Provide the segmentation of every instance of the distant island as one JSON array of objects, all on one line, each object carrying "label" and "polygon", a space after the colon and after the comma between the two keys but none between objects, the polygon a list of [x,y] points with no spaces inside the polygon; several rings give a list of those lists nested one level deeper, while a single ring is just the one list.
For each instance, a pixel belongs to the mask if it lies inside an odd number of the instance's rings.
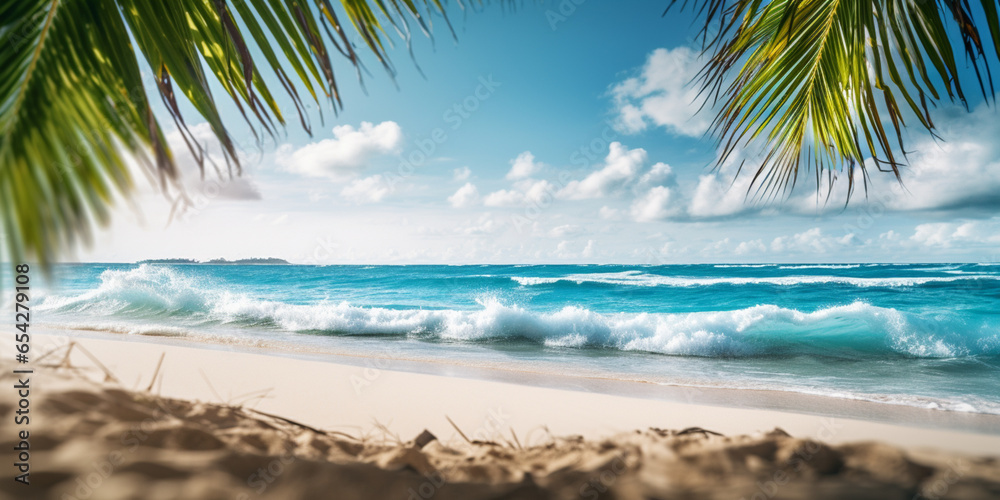
[{"label": "distant island", "polygon": [[287,260],[276,258],[257,258],[230,260],[223,258],[220,258],[207,261],[199,261],[191,259],[150,259],[138,261],[137,264],[193,264],[216,265],[291,265]]}]

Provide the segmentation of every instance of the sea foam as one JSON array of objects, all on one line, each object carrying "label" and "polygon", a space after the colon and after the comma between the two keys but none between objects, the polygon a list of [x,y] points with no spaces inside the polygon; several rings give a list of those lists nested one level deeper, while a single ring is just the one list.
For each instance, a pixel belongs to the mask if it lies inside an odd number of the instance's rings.
[{"label": "sea foam", "polygon": [[994,275],[980,274],[940,277],[865,277],[808,275],[786,276],[744,277],[681,277],[650,274],[633,270],[621,272],[572,274],[554,277],[528,277],[512,276],[512,280],[523,286],[532,286],[565,283],[583,284],[588,283],[600,283],[612,285],[686,287],[725,285],[759,285],[792,286],[818,284],[840,284],[858,287],[904,287],[943,282],[950,282],[979,279],[997,281],[1000,277]]},{"label": "sea foam", "polygon": [[[237,328],[264,328],[290,332],[311,332],[346,335],[392,335],[463,342],[498,342],[519,341],[563,348],[597,348],[705,357],[738,357],[808,355],[855,358],[876,357],[944,358],[1000,354],[998,330],[941,316],[926,317],[859,301],[805,312],[766,303],[741,309],[682,313],[653,313],[597,312],[580,306],[544,311],[530,310],[487,294],[477,298],[478,307],[469,310],[368,307],[331,299],[298,305],[230,291],[206,284],[169,267],[142,265],[132,269],[103,271],[98,287],[74,296],[48,296],[39,309],[73,318],[78,324],[81,317],[111,317],[140,321],[164,320],[173,325],[224,325]],[[602,273],[600,279],[621,280],[649,280],[651,275],[630,273]]]}]

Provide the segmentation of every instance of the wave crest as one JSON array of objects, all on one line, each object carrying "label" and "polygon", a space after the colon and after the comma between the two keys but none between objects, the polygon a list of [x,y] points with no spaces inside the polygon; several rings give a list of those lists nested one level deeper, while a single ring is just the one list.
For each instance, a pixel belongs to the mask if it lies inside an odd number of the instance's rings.
[{"label": "wave crest", "polygon": [[791,355],[870,357],[901,356],[927,358],[943,358],[1000,354],[1000,338],[995,327],[968,325],[956,317],[928,317],[858,302],[806,312],[767,304],[735,310],[682,313],[602,313],[575,306],[547,312],[532,311],[488,296],[479,300],[478,310],[398,309],[356,306],[346,302],[326,301],[310,304],[292,304],[201,287],[193,280],[169,268],[143,265],[133,269],[104,271],[98,288],[73,297],[47,297],[40,308],[77,316],[82,315],[146,321],[169,316],[172,324],[275,328],[283,331],[357,335],[395,335],[469,342],[527,341],[553,347],[610,349],[708,357],[737,357]]},{"label": "wave crest", "polygon": [[639,271],[623,271],[625,272],[607,273],[573,274],[555,277],[511,277],[512,280],[523,286],[549,285],[559,283],[573,283],[579,285],[590,283],[614,285],[654,287],[655,286],[680,287],[691,287],[721,285],[763,285],[790,286],[820,284],[840,284],[861,287],[903,287],[924,285],[929,283],[950,282],[981,279],[986,280],[1000,280],[1000,276],[983,274],[975,274],[941,277],[884,277],[872,278],[864,277],[811,275],[754,277],[681,277],[650,274]]}]

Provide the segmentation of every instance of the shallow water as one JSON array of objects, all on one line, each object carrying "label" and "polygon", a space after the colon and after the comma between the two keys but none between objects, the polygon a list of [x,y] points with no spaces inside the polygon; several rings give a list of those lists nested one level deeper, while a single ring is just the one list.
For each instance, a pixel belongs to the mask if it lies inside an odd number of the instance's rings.
[{"label": "shallow water", "polygon": [[33,318],[36,323],[127,334],[176,336],[239,344],[289,345],[309,351],[346,351],[534,371],[686,385],[780,390],[956,411],[1000,414],[1000,266],[981,264],[869,264],[639,266],[309,266],[80,264],[58,266],[54,287],[35,293]]}]

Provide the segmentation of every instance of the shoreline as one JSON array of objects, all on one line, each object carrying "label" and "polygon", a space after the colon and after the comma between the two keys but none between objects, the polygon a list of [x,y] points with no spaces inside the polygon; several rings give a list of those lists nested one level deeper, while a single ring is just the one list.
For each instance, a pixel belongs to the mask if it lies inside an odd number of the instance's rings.
[{"label": "shoreline", "polygon": [[486,366],[455,360],[429,359],[399,356],[399,351],[372,352],[331,349],[313,350],[294,343],[237,344],[206,338],[177,337],[166,335],[137,335],[96,330],[49,326],[35,326],[45,335],[60,336],[67,332],[98,340],[210,349],[225,352],[237,352],[385,370],[498,382],[549,389],[574,391],[738,409],[769,410],[824,417],[844,418],[933,429],[943,428],[948,430],[989,435],[1000,435],[1000,414],[958,411],[857,398],[808,393],[795,390],[725,387],[665,382],[608,376],[599,372],[566,374],[557,372],[556,365],[547,370],[497,364]]},{"label": "shoreline", "polygon": [[[575,435],[598,438],[637,429],[701,427],[728,435],[767,432],[779,427],[794,436],[838,443],[872,440],[886,442],[918,453],[936,449],[974,455],[995,453],[1000,447],[1000,416],[942,411],[780,392],[670,386],[632,382],[552,376],[486,369],[473,370],[457,365],[394,360],[388,368],[373,357],[282,352],[170,338],[100,338],[87,331],[74,336],[53,335],[51,330],[33,334],[34,352],[45,352],[45,346],[76,340],[111,370],[126,388],[143,390],[149,383],[161,354],[165,355],[158,383],[153,385],[163,396],[223,403],[242,398],[254,402],[256,408],[317,427],[349,433],[384,429],[408,440],[426,428],[441,438],[458,435],[445,417],[452,419],[460,429],[504,428],[530,443],[534,435]],[[95,366],[79,350],[72,355],[73,366]]]}]

